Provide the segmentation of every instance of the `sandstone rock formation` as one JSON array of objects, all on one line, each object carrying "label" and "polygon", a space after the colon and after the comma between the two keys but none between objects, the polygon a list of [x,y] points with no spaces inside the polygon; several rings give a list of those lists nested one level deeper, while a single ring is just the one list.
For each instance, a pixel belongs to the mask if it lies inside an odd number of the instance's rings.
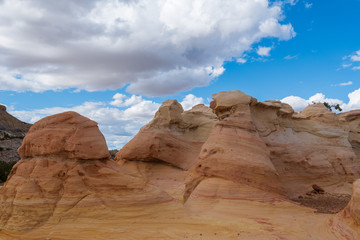
[{"label": "sandstone rock formation", "polygon": [[[130,162],[158,161],[167,163],[185,170],[192,168],[187,179],[189,187],[195,185],[204,177],[219,177],[239,183],[244,183],[267,191],[274,192],[293,198],[306,193],[311,190],[313,184],[320,184],[328,193],[351,193],[351,185],[353,181],[360,177],[359,138],[357,131],[360,121],[358,110],[344,114],[338,115],[328,110],[323,104],[319,103],[310,105],[299,113],[295,113],[290,106],[279,101],[270,101],[260,102],[238,90],[214,94],[210,106],[217,117],[217,121],[207,108],[202,106],[203,111],[198,113],[198,121],[194,123],[194,118],[185,118],[196,109],[183,112],[181,105],[174,100],[169,100],[163,103],[152,122],[147,125],[122,149],[117,153],[117,160]],[[199,128],[204,122],[207,127]],[[200,132],[204,133],[198,138]],[[190,192],[191,187],[185,191]]]},{"label": "sandstone rock formation", "polygon": [[6,112],[6,108],[4,105],[0,105],[0,161],[11,162],[20,160],[20,157],[16,150],[21,146],[22,140],[29,129],[31,125],[26,123],[22,122]]},{"label": "sandstone rock formation", "polygon": [[230,92],[221,92],[213,95],[214,100],[211,104],[211,107],[217,115],[219,119],[212,131],[209,137],[203,146],[197,162],[196,171],[206,176],[215,176],[230,180],[237,182],[245,182],[251,185],[277,192],[284,193],[275,168],[270,159],[270,152],[258,133],[252,117],[250,105],[257,103],[257,100],[239,91],[232,91]]},{"label": "sandstone rock formation", "polygon": [[[360,175],[360,136],[358,135],[360,112],[356,111],[337,115],[329,111],[321,104],[310,105],[300,113],[295,113],[289,105],[276,101],[260,102],[240,91],[215,93],[209,108],[201,104],[186,112],[175,99],[164,102],[151,122],[142,128],[134,138],[116,154],[116,162],[111,160],[103,137],[95,122],[72,112],[52,116],[39,121],[32,127],[19,150],[23,158],[14,168],[9,179],[0,191],[0,239],[200,239],[360,239],[359,214],[359,181],[352,184]],[[292,200],[312,190],[314,185],[321,186],[325,192],[323,196],[354,192],[348,207],[337,215],[316,213],[314,209],[302,206]]]},{"label": "sandstone rock formation", "polygon": [[346,218],[350,218],[350,219],[352,222],[360,227],[360,179],[359,179],[353,183],[353,188],[352,197],[348,205],[340,215],[342,215]]},{"label": "sandstone rock formation", "polygon": [[60,221],[64,214],[75,208],[79,208],[85,212],[92,208],[109,208],[120,205],[145,204],[164,202],[172,200],[170,196],[147,183],[139,176],[130,173],[110,159],[109,153],[103,136],[99,130],[96,123],[74,112],[66,112],[45,118],[34,124],[25,138],[19,152],[22,158],[14,167],[6,183],[0,191],[0,229],[11,231],[28,230],[41,226],[51,218],[55,221]]},{"label": "sandstone rock formation", "polygon": [[158,161],[170,164],[181,169],[188,170],[196,161],[202,145],[204,143],[216,121],[216,117],[209,108],[203,105],[198,105],[188,111],[184,111],[181,105],[175,100],[167,100],[160,107],[152,121],[141,129],[139,133],[127,144],[119,151],[116,157],[117,159],[135,161]]}]

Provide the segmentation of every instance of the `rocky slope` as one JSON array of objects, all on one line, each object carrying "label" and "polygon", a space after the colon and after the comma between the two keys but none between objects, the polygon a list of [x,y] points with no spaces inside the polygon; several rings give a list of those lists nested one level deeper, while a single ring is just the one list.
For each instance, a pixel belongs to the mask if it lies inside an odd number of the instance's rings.
[{"label": "rocky slope", "polygon": [[[110,159],[104,139],[94,122],[71,111],[45,118],[33,125],[19,150],[22,158],[14,168],[8,180],[0,191],[0,239],[7,239],[228,239],[360,239],[359,206],[359,182],[352,183],[360,177],[360,170],[358,125],[360,117],[357,111],[337,115],[329,111],[321,104],[311,105],[300,113],[295,113],[289,105],[276,101],[261,102],[239,91],[215,93],[210,108],[201,104],[188,111],[183,111],[182,106],[175,100],[165,101],[151,122],[142,128],[132,141],[117,153],[116,162]],[[290,199],[307,196],[316,184],[315,189],[325,189],[324,195],[310,200],[352,194],[352,199],[345,209],[336,214],[322,214],[311,208],[302,206]]]},{"label": "rocky slope", "polygon": [[31,125],[26,123],[22,122],[6,112],[6,107],[0,104],[0,161],[8,162],[17,161],[21,159],[17,151],[17,149],[21,146],[22,140],[29,129]]}]

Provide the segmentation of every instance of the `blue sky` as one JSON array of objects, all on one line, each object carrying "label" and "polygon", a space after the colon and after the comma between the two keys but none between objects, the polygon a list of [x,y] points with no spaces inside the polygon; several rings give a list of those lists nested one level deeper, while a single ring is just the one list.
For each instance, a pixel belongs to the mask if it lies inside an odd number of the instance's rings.
[{"label": "blue sky", "polygon": [[150,120],[161,102],[171,98],[183,103],[185,110],[198,102],[208,104],[214,92],[230,90],[240,90],[260,100],[277,99],[289,103],[298,111],[313,101],[327,101],[341,104],[346,111],[360,108],[360,27],[360,0],[332,1],[309,0],[303,1],[229,0],[226,4],[221,1],[200,0],[192,1],[159,0],[155,3],[148,0],[130,1],[113,0],[99,1],[69,1],[65,4],[54,1],[30,0],[26,2],[15,0],[1,0],[0,7],[0,103],[7,106],[9,112],[27,122],[33,122],[41,118],[61,111],[74,110],[97,121],[107,140],[110,148],[120,148],[145,124]]}]

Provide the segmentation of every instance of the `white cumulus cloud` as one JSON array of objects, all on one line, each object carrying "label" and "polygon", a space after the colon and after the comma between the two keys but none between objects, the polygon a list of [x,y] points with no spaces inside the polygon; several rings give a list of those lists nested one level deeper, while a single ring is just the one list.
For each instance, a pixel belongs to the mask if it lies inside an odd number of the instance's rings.
[{"label": "white cumulus cloud", "polygon": [[356,53],[350,56],[351,60],[354,62],[360,62],[360,50],[356,51]]},{"label": "white cumulus cloud", "polygon": [[[2,0],[0,6],[0,90],[27,91],[35,91],[58,90],[72,88],[91,91],[121,88],[127,86],[127,91],[131,93],[151,96],[166,95],[206,85],[224,72],[223,62],[241,57],[245,51],[251,49],[252,44],[269,37],[287,40],[296,35],[291,24],[282,22],[284,18],[282,4],[271,3],[267,0],[144,0],[70,0],[66,1],[12,0]],[[293,0],[289,4],[296,4]]]},{"label": "white cumulus cloud", "polygon": [[188,110],[192,108],[194,106],[198,104],[200,104],[204,103],[204,99],[200,97],[196,97],[196,96],[192,94],[187,94],[189,95],[186,95],[181,103],[184,109],[184,110]]},{"label": "white cumulus cloud", "polygon": [[348,103],[344,102],[343,101],[338,99],[328,98],[323,94],[321,93],[317,93],[309,98],[310,99],[304,99],[300,97],[296,96],[288,96],[281,100],[282,102],[287,103],[292,106],[295,111],[299,112],[309,105],[313,103],[322,102],[326,102],[330,104],[330,105],[334,105],[338,104],[342,108],[343,112],[349,111],[357,109],[360,109],[360,89],[358,89],[348,94],[349,101]]},{"label": "white cumulus cloud", "polygon": [[257,50],[257,54],[260,56],[270,56],[270,52],[272,48],[270,47],[259,47]]},{"label": "white cumulus cloud", "polygon": [[[99,102],[86,102],[80,105],[72,107],[58,107],[20,111],[8,111],[13,115],[23,121],[33,123],[44,117],[55,114],[67,111],[74,111],[91,119],[99,123],[99,127],[107,141],[108,147],[111,149],[119,149],[130,140],[131,140],[141,127],[147,123],[152,119],[160,104],[150,101],[141,99],[141,101],[136,101],[129,105],[125,109],[121,109],[109,106],[107,103]],[[128,100],[134,97],[130,97],[124,96],[123,98]]]},{"label": "white cumulus cloud", "polygon": [[[108,103],[104,102],[84,102],[83,104],[71,107],[56,107],[40,109],[17,111],[11,108],[8,108],[9,113],[25,122],[33,123],[47,116],[68,111],[74,111],[95,121],[99,124],[99,127],[106,139],[109,149],[119,149],[135,136],[141,127],[151,121],[161,104],[148,100],[143,99],[143,97],[134,95],[130,96],[118,93],[113,96],[113,100]],[[181,103],[184,109],[187,110],[198,104],[204,103],[204,99],[191,94],[187,94],[183,99]]]},{"label": "white cumulus cloud", "polygon": [[123,94],[117,93],[113,96],[114,101],[110,102],[111,105],[118,107],[126,107],[134,105],[140,103],[144,101],[141,96],[132,95],[129,99],[126,95]]}]

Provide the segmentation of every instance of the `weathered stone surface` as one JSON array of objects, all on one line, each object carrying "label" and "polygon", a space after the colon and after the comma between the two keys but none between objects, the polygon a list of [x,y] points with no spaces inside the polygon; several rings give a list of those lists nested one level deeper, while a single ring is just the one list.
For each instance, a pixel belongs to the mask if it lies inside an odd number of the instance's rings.
[{"label": "weathered stone surface", "polygon": [[351,218],[349,219],[355,223],[355,224],[360,226],[360,179],[359,179],[353,183],[353,186],[352,197],[348,205],[340,215],[342,215],[346,218]]},{"label": "weathered stone surface", "polygon": [[148,124],[142,128],[136,136],[117,153],[116,159],[120,160],[139,161],[154,161],[167,163],[179,168],[187,170],[196,162],[201,147],[207,138],[216,120],[216,117],[207,106],[201,105],[196,106],[192,109],[184,112],[182,106],[175,100],[167,100],[162,105],[157,112],[153,120]]},{"label": "weathered stone surface", "polygon": [[[166,202],[173,200],[170,196],[149,183],[139,175],[132,174],[111,159],[103,136],[99,130],[96,123],[74,112],[66,112],[45,118],[34,124],[25,138],[22,147],[18,150],[23,158],[13,168],[8,180],[0,191],[0,230],[23,231],[39,227],[49,221],[59,221],[71,210],[75,208],[85,212],[95,208],[103,209],[127,205],[142,205]],[[69,214],[70,219],[78,216]]]},{"label": "weathered stone surface", "polygon": [[[167,163],[185,170],[192,168],[192,174],[195,179],[200,176],[211,177],[219,177],[240,183],[245,183],[252,186],[286,195],[291,198],[296,197],[310,191],[313,184],[320,184],[328,193],[351,193],[351,183],[360,176],[360,136],[357,131],[360,124],[357,112],[336,115],[320,103],[310,105],[298,114],[294,112],[290,105],[276,101],[259,102],[254,98],[240,91],[218,92],[212,96],[214,100],[210,105],[213,111],[217,116],[217,121],[207,107],[201,105],[202,111],[196,117],[192,114],[200,105],[189,111],[183,112],[182,107],[174,100],[166,101],[157,113],[153,121],[146,125],[132,141],[119,151],[117,159],[133,161],[158,161]],[[206,127],[200,128],[204,122]],[[188,176],[187,181],[193,181]]]},{"label": "weathered stone surface", "polygon": [[[347,208],[337,215],[314,213],[316,210],[292,202],[289,198],[302,196],[311,190],[315,183],[327,193],[315,195],[324,197],[351,192],[352,182],[359,177],[360,162],[358,153],[360,113],[352,112],[338,115],[330,112],[320,104],[311,105],[298,115],[289,105],[276,101],[261,102],[239,91],[216,93],[210,109],[201,104],[186,112],[176,100],[165,101],[153,120],[141,129],[137,136],[116,154],[117,162],[112,161],[103,150],[104,140],[92,121],[82,118],[54,118],[54,122],[45,119],[48,123],[33,128],[48,134],[37,134],[31,131],[34,142],[29,137],[20,152],[25,156],[13,169],[11,176],[0,192],[0,238],[12,237],[16,239],[106,239],[317,239],[360,239],[358,195],[358,181],[353,186],[353,197]],[[93,146],[99,154],[98,159],[92,158],[91,149],[82,145]],[[49,135],[53,126],[57,135]]]},{"label": "weathered stone surface", "polygon": [[38,121],[37,124],[32,127],[24,139],[23,143],[19,150],[20,155],[24,158],[30,157],[52,155],[61,155],[67,158],[84,159],[99,159],[108,158],[110,155],[106,145],[105,139],[98,129],[97,123],[74,112],[65,112],[65,113],[53,115]]},{"label": "weathered stone surface", "polygon": [[22,145],[22,140],[29,129],[31,125],[23,122],[14,117],[6,112],[6,106],[0,104],[0,161],[7,162],[15,162],[21,159],[17,151],[17,149]]},{"label": "weathered stone surface", "polygon": [[217,176],[237,182],[245,182],[250,185],[280,193],[284,193],[275,168],[270,159],[270,153],[265,144],[257,133],[251,114],[251,103],[257,103],[255,99],[239,91],[232,91],[230,92],[222,92],[213,96],[214,100],[211,104],[211,106],[221,120],[216,124],[207,140],[203,146],[197,164],[196,171],[206,176]]},{"label": "weathered stone surface", "polygon": [[342,193],[351,193],[351,183],[359,177],[360,171],[359,159],[356,155],[352,146],[349,141],[349,133],[347,123],[341,122],[339,118],[336,114],[332,113],[322,104],[316,104],[310,105],[298,114],[284,115],[279,109],[273,108],[266,108],[258,104],[252,107],[252,115],[257,131],[262,139],[265,143],[270,152],[270,158],[275,167],[288,196],[293,197],[303,194],[310,190],[312,185],[316,183],[320,184],[327,192]]}]

